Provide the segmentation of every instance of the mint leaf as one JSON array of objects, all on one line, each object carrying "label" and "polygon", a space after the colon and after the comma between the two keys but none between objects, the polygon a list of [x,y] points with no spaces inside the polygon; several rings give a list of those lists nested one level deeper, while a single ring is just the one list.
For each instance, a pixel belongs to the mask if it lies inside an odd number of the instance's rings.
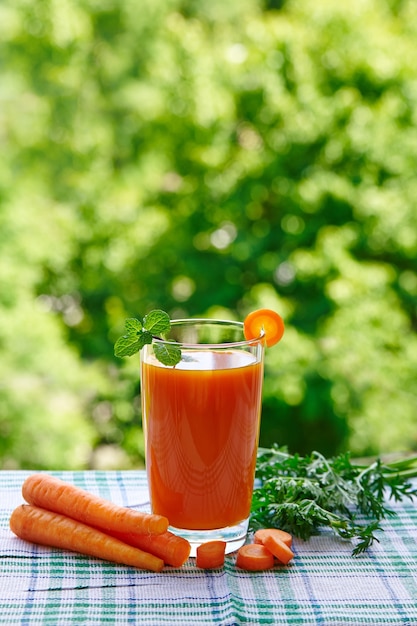
[{"label": "mint leaf", "polygon": [[131,356],[141,350],[145,344],[151,344],[153,339],[152,334],[146,331],[142,331],[139,333],[134,333],[125,335],[121,337],[116,341],[114,350],[115,356],[120,357]]},{"label": "mint leaf", "polygon": [[152,335],[144,332],[141,321],[135,318],[128,318],[125,323],[126,334],[119,338],[115,343],[114,352],[117,357],[131,356],[137,352],[147,343],[152,343]]},{"label": "mint leaf", "polygon": [[135,332],[139,332],[142,330],[143,326],[142,322],[139,319],[135,318],[128,318],[125,322],[125,329],[127,334],[133,333]]},{"label": "mint leaf", "polygon": [[126,335],[121,337],[117,340],[115,344],[114,351],[115,356],[120,357],[131,356],[139,351],[143,346],[141,345],[138,337],[131,337]]},{"label": "mint leaf", "polygon": [[[154,338],[159,338],[169,331],[171,326],[170,319],[167,313],[161,310],[154,310],[144,317],[143,321],[136,318],[128,318],[125,322],[125,334],[115,342],[114,351],[115,356],[120,357],[131,356],[138,352],[147,344],[151,344]],[[181,350],[178,344],[172,342],[163,345],[157,344],[154,345],[154,352],[157,359],[165,365],[176,365],[181,359]]]},{"label": "mint leaf", "polygon": [[163,364],[169,366],[175,366],[181,359],[181,350],[178,344],[173,342],[161,344],[159,343],[154,343],[154,353],[157,359]]},{"label": "mint leaf", "polygon": [[162,335],[170,330],[170,319],[167,313],[161,310],[154,310],[144,317],[143,324],[144,328],[149,331],[153,335]]},{"label": "mint leaf", "polygon": [[149,331],[143,330],[141,335],[140,338],[141,348],[146,344],[151,344],[153,340],[154,337],[153,336]]}]

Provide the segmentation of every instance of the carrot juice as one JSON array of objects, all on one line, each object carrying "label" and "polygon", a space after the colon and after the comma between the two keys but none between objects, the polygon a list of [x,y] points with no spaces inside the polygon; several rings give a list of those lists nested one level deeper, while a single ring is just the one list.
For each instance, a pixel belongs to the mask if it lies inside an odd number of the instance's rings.
[{"label": "carrot juice", "polygon": [[174,367],[165,367],[150,354],[142,360],[141,371],[143,417],[146,446],[146,463],[152,508],[153,512],[166,516],[173,528],[203,531],[235,526],[249,517],[253,487],[260,421],[263,368],[263,354],[227,347],[220,349],[203,345],[190,350],[183,348],[181,361]]}]

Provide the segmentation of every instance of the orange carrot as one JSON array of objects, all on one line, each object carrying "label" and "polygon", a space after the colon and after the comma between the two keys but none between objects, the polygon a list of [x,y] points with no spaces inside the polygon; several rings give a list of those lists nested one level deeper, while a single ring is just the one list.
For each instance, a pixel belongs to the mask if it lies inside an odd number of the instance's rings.
[{"label": "orange carrot", "polygon": [[244,335],[247,340],[254,339],[264,336],[267,347],[271,347],[280,341],[284,333],[284,322],[279,314],[269,309],[259,309],[248,314],[244,320]]},{"label": "orange carrot", "polygon": [[277,533],[275,533],[275,528],[268,531],[270,532],[265,532],[263,538],[262,545],[266,548],[277,558],[279,562],[283,564],[287,564],[294,556],[294,554],[290,547],[284,543]]},{"label": "orange carrot", "polygon": [[222,567],[224,565],[226,542],[219,540],[212,540],[199,545],[196,550],[196,566],[203,569],[210,569]]},{"label": "orange carrot", "polygon": [[10,529],[21,539],[38,544],[68,550],[106,560],[143,569],[159,572],[164,566],[163,560],[153,555],[123,543],[117,539],[77,521],[59,514],[31,505],[20,505],[12,513],[10,520]]},{"label": "orange carrot", "polygon": [[264,529],[259,529],[255,532],[254,537],[254,543],[258,543],[263,544],[266,536],[272,535],[277,537],[291,549],[293,539],[291,534],[287,532],[280,529],[274,528],[266,528]]},{"label": "orange carrot", "polygon": [[30,504],[67,516],[104,531],[147,533],[159,534],[165,532],[168,527],[168,519],[162,516],[136,511],[129,508],[120,506],[97,496],[48,474],[39,473],[29,476],[25,481],[22,488],[23,498]]},{"label": "orange carrot", "polygon": [[274,557],[272,553],[261,544],[246,544],[239,548],[237,555],[236,564],[239,568],[250,571],[260,571],[270,569],[274,566]]},{"label": "orange carrot", "polygon": [[168,531],[158,535],[130,533],[118,533],[113,531],[108,533],[129,545],[134,546],[152,554],[160,558],[168,565],[179,567],[183,565],[190,555],[191,545],[187,540]]}]

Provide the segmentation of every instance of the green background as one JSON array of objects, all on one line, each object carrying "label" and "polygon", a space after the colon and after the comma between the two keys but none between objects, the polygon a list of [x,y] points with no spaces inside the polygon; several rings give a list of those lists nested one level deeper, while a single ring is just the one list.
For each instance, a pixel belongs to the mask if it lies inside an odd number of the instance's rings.
[{"label": "green background", "polygon": [[281,344],[267,351],[261,436],[262,446],[276,442],[300,453],[316,449],[328,455],[347,449],[359,455],[417,449],[417,3],[413,0],[227,0],[1,0],[0,7],[0,467],[6,468],[125,468],[143,465],[138,357],[119,361],[113,354],[113,342],[123,331],[124,319],[161,307],[173,317],[214,316],[241,319],[256,307],[276,309],[286,320],[286,332]]}]

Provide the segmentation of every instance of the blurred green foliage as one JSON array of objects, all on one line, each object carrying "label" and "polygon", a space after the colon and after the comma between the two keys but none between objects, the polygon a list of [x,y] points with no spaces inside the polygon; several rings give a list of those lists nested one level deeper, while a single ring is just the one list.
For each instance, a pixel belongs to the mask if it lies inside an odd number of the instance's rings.
[{"label": "blurred green foliage", "polygon": [[252,308],[265,305],[282,313],[288,326],[282,343],[267,352],[261,442],[287,444],[292,451],[319,450],[329,455],[348,448],[358,454],[417,449],[417,175],[417,3],[413,0],[228,0],[2,0],[0,7],[0,140],[0,467],[64,468],[137,466],[143,463],[138,360],[115,360],[112,343],[123,330],[124,319],[161,307],[173,317],[204,315],[242,319]]}]

